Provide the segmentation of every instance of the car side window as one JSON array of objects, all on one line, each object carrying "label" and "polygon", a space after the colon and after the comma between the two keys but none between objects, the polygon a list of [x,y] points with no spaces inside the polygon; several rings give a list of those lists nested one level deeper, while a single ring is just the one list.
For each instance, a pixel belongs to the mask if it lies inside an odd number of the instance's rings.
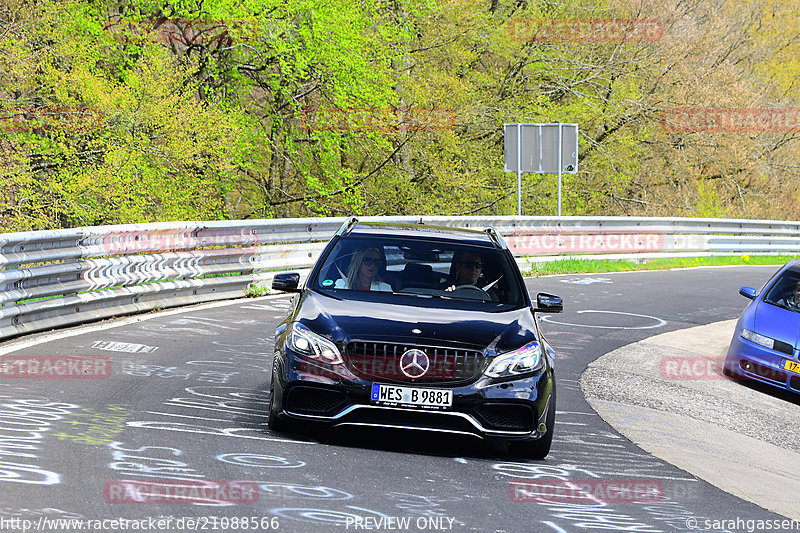
[{"label": "car side window", "polygon": [[796,309],[799,303],[795,294],[795,289],[800,281],[800,276],[790,274],[781,276],[773,285],[764,299],[766,302],[778,305],[784,307],[790,307]]}]

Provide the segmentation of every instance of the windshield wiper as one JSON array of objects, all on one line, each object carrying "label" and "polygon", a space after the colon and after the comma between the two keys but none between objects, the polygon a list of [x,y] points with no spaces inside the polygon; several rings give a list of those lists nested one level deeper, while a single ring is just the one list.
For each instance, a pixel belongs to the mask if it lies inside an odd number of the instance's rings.
[{"label": "windshield wiper", "polygon": [[406,295],[412,295],[432,298],[445,299],[452,299],[452,298],[438,294],[429,293],[425,292],[420,292],[412,291],[402,290],[398,292],[393,292],[393,294]]}]

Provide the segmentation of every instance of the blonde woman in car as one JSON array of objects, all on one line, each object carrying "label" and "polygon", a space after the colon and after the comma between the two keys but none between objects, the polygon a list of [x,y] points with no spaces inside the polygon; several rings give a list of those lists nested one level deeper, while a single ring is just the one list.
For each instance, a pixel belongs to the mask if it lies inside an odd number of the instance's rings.
[{"label": "blonde woman in car", "polygon": [[378,248],[372,247],[361,250],[356,254],[351,262],[346,279],[338,279],[335,284],[335,288],[344,288],[360,290],[385,291],[392,291],[391,286],[381,280],[380,274],[383,264],[382,256]]}]

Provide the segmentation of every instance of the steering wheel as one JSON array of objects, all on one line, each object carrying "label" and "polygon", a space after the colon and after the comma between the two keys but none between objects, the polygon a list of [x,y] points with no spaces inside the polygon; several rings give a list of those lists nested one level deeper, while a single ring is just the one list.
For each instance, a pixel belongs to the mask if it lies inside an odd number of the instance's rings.
[{"label": "steering wheel", "polygon": [[465,285],[456,286],[454,290],[465,289],[472,289],[480,291],[483,293],[486,293],[486,291],[478,286],[469,284],[465,284]]},{"label": "steering wheel", "polygon": [[485,300],[490,299],[489,294],[484,290],[474,285],[467,284],[458,286],[451,292],[458,293],[463,296],[469,298]]}]

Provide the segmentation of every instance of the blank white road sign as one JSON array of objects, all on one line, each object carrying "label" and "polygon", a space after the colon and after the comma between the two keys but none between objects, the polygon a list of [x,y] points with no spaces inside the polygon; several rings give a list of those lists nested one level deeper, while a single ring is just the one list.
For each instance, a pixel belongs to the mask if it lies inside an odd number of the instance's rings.
[{"label": "blank white road sign", "polygon": [[[561,173],[576,174],[578,169],[578,124],[563,123],[545,124],[530,123],[522,124],[504,124],[504,160],[506,172],[517,172],[517,148],[521,146],[521,173],[544,173],[557,174],[561,165]],[[561,131],[561,149],[559,157],[559,127]],[[518,146],[517,137],[518,131],[521,131],[521,142]]]}]

